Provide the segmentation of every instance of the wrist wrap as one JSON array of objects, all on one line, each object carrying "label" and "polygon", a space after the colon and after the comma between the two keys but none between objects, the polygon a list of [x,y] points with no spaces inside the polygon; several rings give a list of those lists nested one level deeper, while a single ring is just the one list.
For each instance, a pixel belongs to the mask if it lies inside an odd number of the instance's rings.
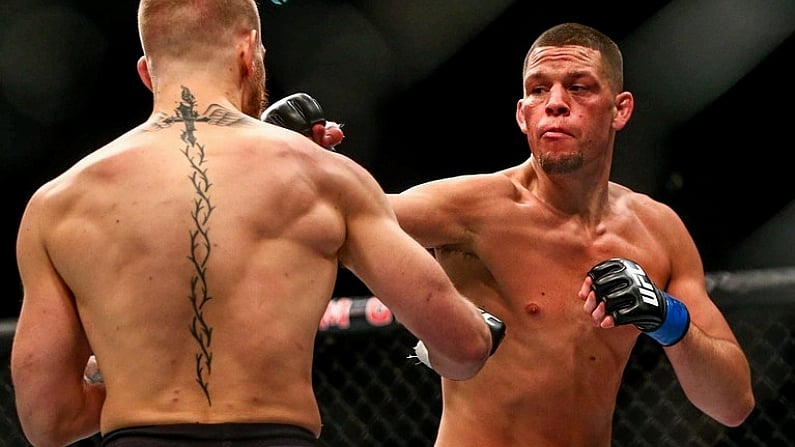
[{"label": "wrist wrap", "polygon": [[645,333],[664,347],[670,346],[677,343],[684,337],[688,330],[690,325],[690,319],[689,312],[686,307],[682,302],[666,293],[663,292],[667,305],[667,311],[665,319],[661,325],[656,330]]}]

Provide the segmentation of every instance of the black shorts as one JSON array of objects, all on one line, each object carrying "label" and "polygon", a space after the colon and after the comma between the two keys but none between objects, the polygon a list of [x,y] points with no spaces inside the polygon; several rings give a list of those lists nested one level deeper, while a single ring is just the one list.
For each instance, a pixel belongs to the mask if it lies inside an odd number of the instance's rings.
[{"label": "black shorts", "polygon": [[102,437],[101,447],[169,447],[178,446],[229,447],[318,447],[318,439],[307,429],[291,425],[263,423],[230,423],[210,424],[189,423],[185,424],[158,425],[122,428],[108,433]]}]

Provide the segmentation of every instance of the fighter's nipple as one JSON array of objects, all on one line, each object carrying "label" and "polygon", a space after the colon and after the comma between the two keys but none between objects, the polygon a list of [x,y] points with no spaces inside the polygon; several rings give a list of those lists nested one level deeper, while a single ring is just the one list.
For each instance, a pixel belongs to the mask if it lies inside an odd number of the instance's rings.
[{"label": "fighter's nipple", "polygon": [[540,312],[540,308],[536,303],[532,302],[531,302],[526,305],[525,305],[524,309],[527,314],[534,315],[539,313]]}]

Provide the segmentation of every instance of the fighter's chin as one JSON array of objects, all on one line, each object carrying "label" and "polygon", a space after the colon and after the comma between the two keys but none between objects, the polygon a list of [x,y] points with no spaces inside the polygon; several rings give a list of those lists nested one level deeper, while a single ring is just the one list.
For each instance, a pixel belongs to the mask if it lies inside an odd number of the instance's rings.
[{"label": "fighter's chin", "polygon": [[541,168],[548,174],[563,174],[573,172],[581,168],[584,163],[584,157],[582,153],[578,152],[572,152],[568,153],[564,153],[544,154],[538,157],[538,161]]}]

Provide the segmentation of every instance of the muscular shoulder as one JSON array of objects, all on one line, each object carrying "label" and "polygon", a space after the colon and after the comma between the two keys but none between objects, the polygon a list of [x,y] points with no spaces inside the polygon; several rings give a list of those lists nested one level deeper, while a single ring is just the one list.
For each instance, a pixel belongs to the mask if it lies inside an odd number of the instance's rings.
[{"label": "muscular shoulder", "polygon": [[346,155],[324,149],[305,137],[291,132],[291,139],[297,135],[298,140],[293,140],[286,146],[287,156],[296,160],[309,181],[314,184],[319,197],[331,203],[342,212],[346,213],[376,209],[380,212],[388,207],[385,194],[380,185],[370,172],[364,167]]},{"label": "muscular shoulder", "polygon": [[[26,214],[32,214],[38,211],[47,211],[51,213],[61,212],[82,195],[82,191],[91,183],[90,177],[96,175],[97,169],[102,167],[102,150],[90,154],[38,187],[31,196],[27,204]],[[101,193],[100,189],[95,193]]]},{"label": "muscular shoulder", "polygon": [[632,189],[611,182],[609,191],[611,204],[614,211],[618,213],[633,216],[654,235],[661,241],[677,241],[689,238],[689,234],[681,218],[675,210],[667,204],[655,199],[647,194],[631,190]]}]

